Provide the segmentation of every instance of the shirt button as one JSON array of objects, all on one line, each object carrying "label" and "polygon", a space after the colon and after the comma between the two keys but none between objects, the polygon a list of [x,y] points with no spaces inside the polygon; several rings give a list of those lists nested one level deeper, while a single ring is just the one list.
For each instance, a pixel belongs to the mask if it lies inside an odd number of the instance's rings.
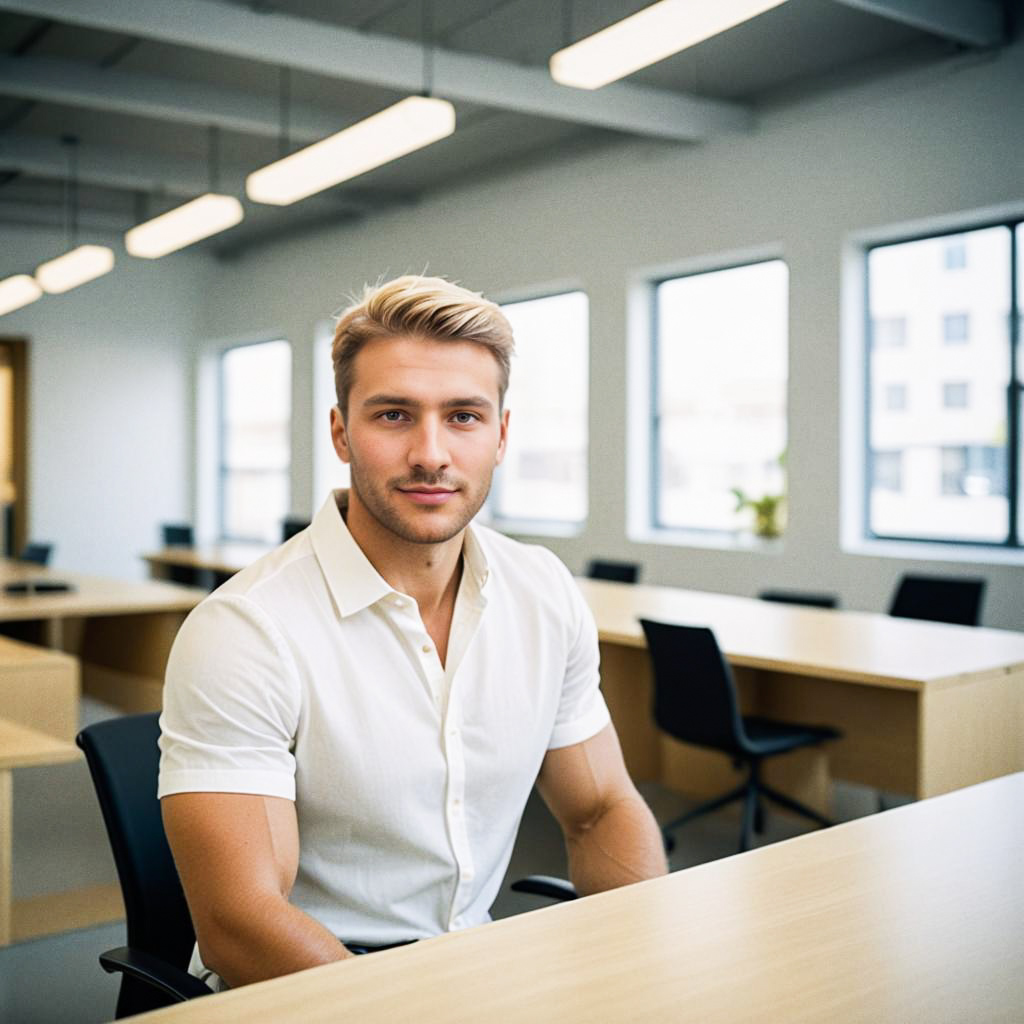
[{"label": "shirt button", "polygon": [[397,607],[401,608],[405,606],[405,601],[400,597],[393,597],[393,604]]},{"label": "shirt button", "polygon": [[454,739],[458,737],[460,731],[456,728],[451,728],[449,731],[449,737]]},{"label": "shirt button", "polygon": [[423,644],[422,649],[423,653],[430,653],[432,649],[431,645],[427,644]]}]

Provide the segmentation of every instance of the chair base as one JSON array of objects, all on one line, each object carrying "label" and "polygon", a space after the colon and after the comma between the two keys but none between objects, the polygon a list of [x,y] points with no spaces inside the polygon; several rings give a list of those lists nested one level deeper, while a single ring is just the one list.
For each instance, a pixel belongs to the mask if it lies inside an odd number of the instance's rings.
[{"label": "chair base", "polygon": [[748,778],[737,787],[696,807],[661,828],[665,851],[671,853],[676,844],[671,832],[686,823],[706,814],[711,813],[734,802],[743,801],[743,813],[739,847],[739,852],[746,852],[750,847],[752,833],[762,834],[764,829],[764,801],[767,800],[815,822],[822,827],[830,827],[834,822],[814,809],[784,794],[761,780],[760,759],[747,762],[750,768]]}]

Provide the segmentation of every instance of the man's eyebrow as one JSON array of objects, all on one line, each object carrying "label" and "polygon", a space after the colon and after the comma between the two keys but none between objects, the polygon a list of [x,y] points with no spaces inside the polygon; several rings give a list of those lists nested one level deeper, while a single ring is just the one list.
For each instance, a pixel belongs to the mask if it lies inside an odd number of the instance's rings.
[{"label": "man's eyebrow", "polygon": [[[362,404],[366,407],[387,407],[422,408],[423,403],[407,396],[383,394],[376,394],[365,399]],[[443,402],[441,407],[445,409],[467,408],[491,409],[495,404],[484,396],[470,396],[449,399]]]}]

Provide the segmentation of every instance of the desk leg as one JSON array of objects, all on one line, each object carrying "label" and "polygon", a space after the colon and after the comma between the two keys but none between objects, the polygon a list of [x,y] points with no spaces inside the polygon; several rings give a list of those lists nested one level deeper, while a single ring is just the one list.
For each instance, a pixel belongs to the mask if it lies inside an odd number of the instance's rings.
[{"label": "desk leg", "polygon": [[9,945],[11,940],[12,924],[12,859],[13,839],[12,828],[13,824],[12,803],[12,772],[8,769],[0,771],[0,948]]}]

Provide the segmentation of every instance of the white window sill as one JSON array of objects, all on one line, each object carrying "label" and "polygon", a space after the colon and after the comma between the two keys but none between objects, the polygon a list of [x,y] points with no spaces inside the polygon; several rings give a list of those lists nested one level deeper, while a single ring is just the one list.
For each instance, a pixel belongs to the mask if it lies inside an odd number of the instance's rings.
[{"label": "white window sill", "polygon": [[1005,549],[964,543],[954,544],[937,544],[926,541],[916,542],[863,538],[842,543],[842,552],[850,554],[894,558],[911,561],[915,560],[998,565],[1024,565],[1024,549]]},{"label": "white window sill", "polygon": [[492,518],[488,521],[481,520],[482,524],[505,534],[519,538],[529,538],[533,537],[544,538],[571,538],[581,536],[584,530],[585,523],[569,523],[550,521],[508,519]]},{"label": "white window sill", "polygon": [[723,532],[648,528],[629,532],[629,540],[640,543],[732,551],[752,552],[759,554],[779,555],[783,552],[784,538],[765,539],[748,532]]}]

